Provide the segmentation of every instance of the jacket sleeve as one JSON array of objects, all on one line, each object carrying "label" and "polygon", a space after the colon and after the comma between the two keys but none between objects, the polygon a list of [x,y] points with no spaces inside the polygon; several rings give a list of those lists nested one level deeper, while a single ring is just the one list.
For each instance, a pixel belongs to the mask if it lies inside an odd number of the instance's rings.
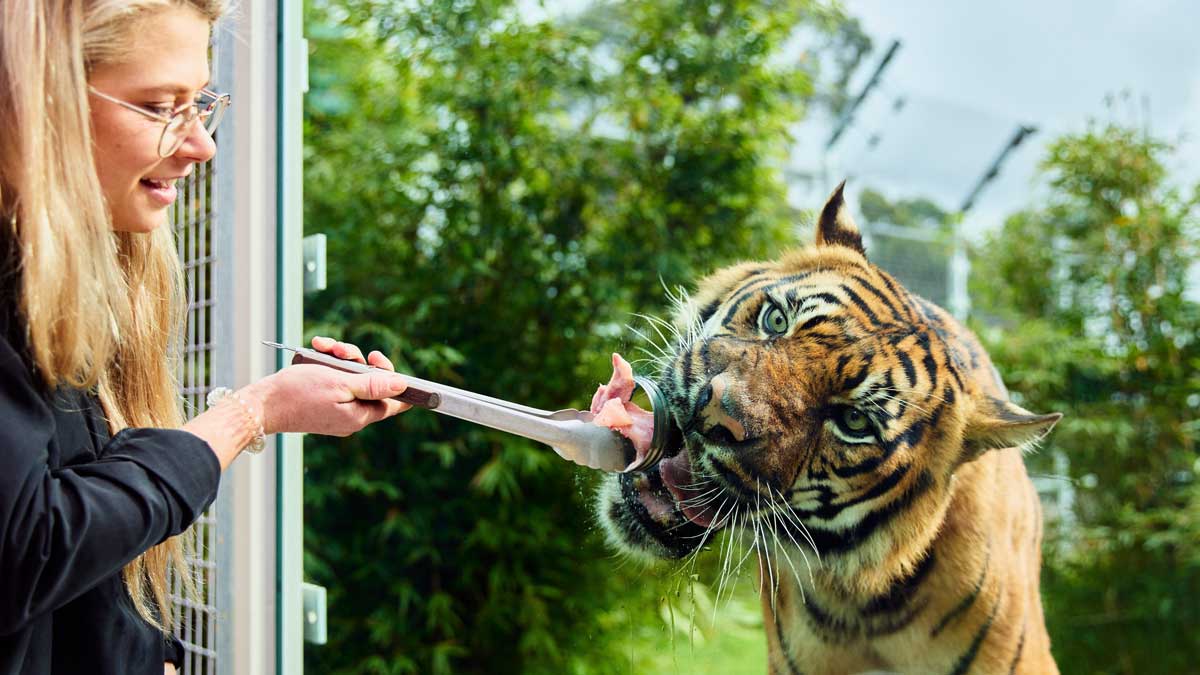
[{"label": "jacket sleeve", "polygon": [[164,663],[170,662],[176,667],[177,671],[181,671],[186,654],[182,641],[176,635],[170,635],[165,645]]},{"label": "jacket sleeve", "polygon": [[0,636],[16,632],[36,617],[59,608],[113,574],[148,548],[184,530],[214,500],[221,471],[214,453],[201,438],[182,430],[126,429],[112,438],[96,461],[50,469],[48,449],[54,434],[54,416],[25,364],[7,341],[0,337]]}]

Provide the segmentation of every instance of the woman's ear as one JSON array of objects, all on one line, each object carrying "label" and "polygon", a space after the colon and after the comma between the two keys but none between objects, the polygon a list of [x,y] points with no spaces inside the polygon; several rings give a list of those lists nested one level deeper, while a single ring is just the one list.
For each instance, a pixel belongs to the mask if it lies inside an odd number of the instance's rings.
[{"label": "woman's ear", "polygon": [[818,222],[816,241],[818,247],[825,246],[840,245],[851,249],[865,256],[865,251],[860,233],[849,210],[845,205],[844,196],[845,179],[843,180],[832,193],[822,210]]}]

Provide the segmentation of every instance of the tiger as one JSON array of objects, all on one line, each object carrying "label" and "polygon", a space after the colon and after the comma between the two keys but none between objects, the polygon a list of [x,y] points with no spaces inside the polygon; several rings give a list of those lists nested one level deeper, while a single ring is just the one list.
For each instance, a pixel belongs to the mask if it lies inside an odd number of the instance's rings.
[{"label": "tiger", "polygon": [[873,672],[926,673],[1057,673],[1039,598],[1042,518],[1038,495],[1023,463],[1023,453],[1049,433],[1062,414],[1034,414],[1015,404],[977,338],[942,308],[906,290],[894,277],[868,261],[861,234],[846,205],[843,180],[817,216],[815,245],[793,249],[772,262],[742,263],[712,273],[675,306],[672,337],[657,381],[672,415],[676,453],[648,470],[608,475],[601,483],[594,508],[609,544],[641,560],[683,560],[695,555],[723,528],[750,534],[755,543],[770,674],[783,675]]}]

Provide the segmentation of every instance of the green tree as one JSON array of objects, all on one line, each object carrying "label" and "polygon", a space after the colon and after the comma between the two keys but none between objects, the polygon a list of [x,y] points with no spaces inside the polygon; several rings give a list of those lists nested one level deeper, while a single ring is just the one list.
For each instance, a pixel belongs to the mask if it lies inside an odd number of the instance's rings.
[{"label": "green tree", "polygon": [[945,230],[953,223],[952,215],[928,198],[920,197],[909,199],[888,200],[881,192],[868,187],[863,189],[859,197],[859,209],[866,224],[880,224],[907,227],[926,227]]},{"label": "green tree", "polygon": [[[785,207],[781,171],[787,127],[802,117],[813,77],[807,63],[781,65],[773,60],[797,27],[832,23],[838,15],[806,0],[612,3],[561,22],[526,22],[511,1],[311,0],[307,16],[312,59],[306,114],[306,224],[329,237],[330,288],[307,301],[307,330],[382,348],[403,371],[542,407],[586,404],[595,382],[605,379],[609,352],[623,348],[632,311],[663,312],[662,282],[681,284],[731,258],[766,255],[790,240],[797,215]],[[306,573],[330,589],[330,643],[307,654],[310,669],[321,673],[628,672],[628,663],[610,659],[614,616],[628,616],[658,593],[633,566],[620,567],[601,543],[588,508],[593,477],[532,443],[416,410],[347,439],[310,438],[306,443]]]},{"label": "green tree", "polygon": [[1066,417],[1031,462],[1045,473],[1057,457],[1067,461],[1076,503],[1067,518],[1057,518],[1047,541],[1043,593],[1055,652],[1064,672],[1130,673],[1191,671],[1200,645],[1200,486],[1197,481],[1197,412],[1200,407],[1200,306],[1188,296],[1188,273],[1197,258],[1200,188],[1185,193],[1172,186],[1167,170],[1173,147],[1125,126],[1108,123],[1056,140],[1043,163],[1049,188],[1045,204],[1013,215],[977,255],[973,293],[976,303],[1000,322],[980,329],[1012,390],[1022,392],[1028,409],[1064,411]]}]

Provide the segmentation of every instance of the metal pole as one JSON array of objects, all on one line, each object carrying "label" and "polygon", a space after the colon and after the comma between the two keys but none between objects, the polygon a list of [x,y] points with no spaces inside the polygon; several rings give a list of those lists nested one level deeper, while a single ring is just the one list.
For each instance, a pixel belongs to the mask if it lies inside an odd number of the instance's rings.
[{"label": "metal pole", "polygon": [[1019,125],[1013,136],[1005,147],[1001,151],[992,164],[975,186],[961,206],[960,211],[963,215],[972,208],[978,196],[984,187],[997,177],[1001,166],[1009,154],[1014,150],[1030,135],[1037,131],[1037,127],[1030,125]]},{"label": "metal pole", "polygon": [[857,97],[855,98],[842,116],[826,144],[826,150],[831,149],[851,122],[854,114],[869,93],[878,83],[883,72],[889,64],[901,45],[900,40],[893,40],[887,51],[869,80]]},{"label": "metal pole", "polygon": [[[276,312],[275,339],[290,344],[299,344],[302,338],[303,226],[303,95],[307,87],[307,44],[303,37],[302,4],[288,0],[277,0],[277,119],[276,168],[278,179],[276,198],[275,267]],[[281,675],[300,675],[303,671],[303,566],[302,521],[303,507],[302,479],[303,455],[302,434],[279,434],[275,451],[276,467],[276,651],[275,672]],[[283,368],[287,364],[276,354],[276,368]]]}]

